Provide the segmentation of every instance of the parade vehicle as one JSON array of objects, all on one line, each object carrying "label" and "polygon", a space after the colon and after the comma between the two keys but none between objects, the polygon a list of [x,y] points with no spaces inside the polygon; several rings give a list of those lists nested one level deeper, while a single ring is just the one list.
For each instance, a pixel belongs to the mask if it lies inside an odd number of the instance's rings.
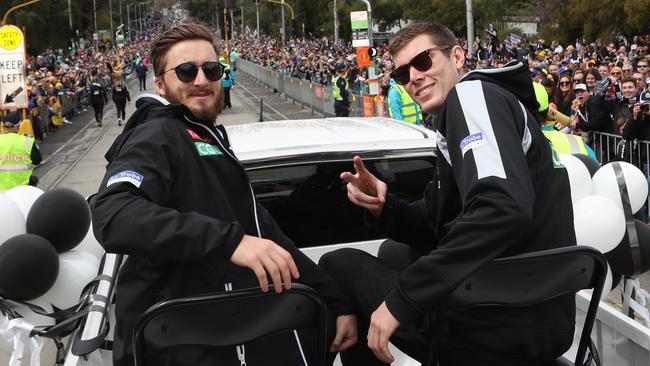
[{"label": "parade vehicle", "polygon": [[[226,126],[233,149],[247,171],[258,201],[271,213],[285,233],[315,262],[325,253],[340,248],[354,247],[377,255],[379,247],[386,239],[381,233],[367,223],[362,209],[348,201],[346,184],[338,177],[342,171],[354,171],[352,160],[355,155],[362,157],[368,169],[388,185],[388,190],[401,198],[413,201],[421,198],[426,185],[432,178],[436,162],[436,132],[422,127],[386,118],[329,118],[306,120],[275,121]],[[119,267],[121,256],[106,253],[100,266],[101,277],[86,298],[90,310],[71,337],[65,359],[65,365],[111,365],[110,347],[111,331],[114,321],[109,304]],[[601,300],[592,334],[602,365],[650,365],[650,329],[624,314],[613,305]],[[576,335],[573,346],[563,357],[573,363],[591,297],[587,292],[577,292],[576,297]],[[420,364],[394,348],[390,348],[396,360],[393,365],[412,366]]]}]

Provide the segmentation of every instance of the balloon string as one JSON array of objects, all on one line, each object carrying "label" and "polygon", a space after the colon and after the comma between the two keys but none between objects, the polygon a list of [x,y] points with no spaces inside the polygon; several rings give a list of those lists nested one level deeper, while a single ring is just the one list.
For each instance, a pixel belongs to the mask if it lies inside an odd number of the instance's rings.
[{"label": "balloon string", "polygon": [[635,280],[630,280],[630,283],[634,289],[636,293],[636,299],[629,299],[629,305],[642,319],[646,327],[650,327],[650,310],[646,307],[648,302],[650,299],[650,293],[641,287],[638,279],[633,279]]}]

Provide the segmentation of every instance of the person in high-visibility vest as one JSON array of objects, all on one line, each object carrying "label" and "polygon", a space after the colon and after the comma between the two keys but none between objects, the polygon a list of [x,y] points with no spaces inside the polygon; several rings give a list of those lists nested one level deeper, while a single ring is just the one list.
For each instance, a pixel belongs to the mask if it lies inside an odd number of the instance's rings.
[{"label": "person in high-visibility vest", "polygon": [[230,78],[233,85],[235,84],[236,73],[237,69],[237,60],[239,56],[237,48],[234,48],[231,52],[229,56],[231,68],[230,74]]},{"label": "person in high-visibility vest", "polygon": [[344,64],[337,64],[336,69],[337,75],[332,80],[332,91],[334,99],[334,108],[336,117],[348,117],[350,112],[349,85],[347,78],[347,66]]},{"label": "person in high-visibility vest", "polygon": [[4,133],[0,134],[0,191],[5,191],[17,186],[26,185],[36,185],[38,181],[36,177],[32,175],[34,165],[38,165],[41,161],[41,155],[33,137],[16,133],[18,128],[9,122],[4,122]]},{"label": "person in high-visibility vest", "polygon": [[554,150],[559,153],[570,154],[575,154],[577,153],[587,155],[598,161],[594,152],[584,141],[581,136],[565,133],[558,131],[554,128],[556,121],[549,121],[547,117],[549,107],[548,94],[542,84],[533,81],[536,98],[539,104],[538,115],[538,119],[542,127],[542,131],[551,144]]},{"label": "person in high-visibility vest", "polygon": [[416,103],[406,91],[403,86],[400,85],[391,79],[389,83],[390,86],[388,91],[389,107],[389,114],[392,118],[415,124],[420,124],[422,121],[422,115],[420,106]]}]

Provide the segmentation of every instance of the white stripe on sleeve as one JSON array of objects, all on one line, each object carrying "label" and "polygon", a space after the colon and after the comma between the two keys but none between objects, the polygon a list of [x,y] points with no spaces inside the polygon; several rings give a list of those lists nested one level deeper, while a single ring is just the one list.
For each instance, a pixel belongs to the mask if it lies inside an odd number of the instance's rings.
[{"label": "white stripe on sleeve", "polygon": [[480,179],[487,177],[494,176],[506,179],[506,176],[497,141],[489,115],[482,86],[479,80],[473,81],[466,81],[456,85],[457,93],[465,118],[470,136],[476,134],[482,134],[483,143],[472,149],[477,171],[477,178]]}]

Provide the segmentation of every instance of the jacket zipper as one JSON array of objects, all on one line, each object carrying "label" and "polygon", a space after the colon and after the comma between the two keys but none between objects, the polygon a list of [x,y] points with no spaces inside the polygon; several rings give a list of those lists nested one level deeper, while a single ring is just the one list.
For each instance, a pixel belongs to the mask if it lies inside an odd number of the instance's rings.
[{"label": "jacket zipper", "polygon": [[[191,120],[186,116],[184,116],[187,122],[201,127],[208,131],[219,145],[222,151],[232,160],[245,172],[245,168],[241,164],[237,158],[227,150],[219,138],[207,127]],[[259,225],[255,196],[249,179],[248,181],[249,191],[250,191],[253,203],[253,208],[257,232],[257,236],[261,238],[261,231]],[[238,345],[236,348],[238,358],[240,362],[240,366],[246,366],[245,355],[245,345]],[[297,345],[305,366],[308,366],[300,341],[299,337],[296,330],[293,330]],[[230,282],[224,284],[226,291],[232,291],[232,283]]]},{"label": "jacket zipper", "polygon": [[[192,121],[185,115],[186,120],[192,124],[200,126],[205,129],[213,136],[215,140],[219,145],[222,151],[233,161],[245,172],[245,170],[236,158],[230,152],[224,145],[221,141],[210,129],[203,125]],[[251,185],[250,180],[248,180],[249,192],[250,192],[253,204],[253,210],[257,232],[257,236],[261,238],[261,231],[259,225],[257,214],[256,203],[254,192]],[[241,344],[236,346],[237,357],[240,363],[240,366],[246,366],[245,351],[245,345]],[[226,291],[232,291],[232,281],[224,284]]]},{"label": "jacket zipper", "polygon": [[[237,345],[236,347],[237,357],[240,363],[240,366],[246,366],[245,351],[245,345]],[[232,282],[228,282],[223,284],[226,292],[232,291]]]}]

